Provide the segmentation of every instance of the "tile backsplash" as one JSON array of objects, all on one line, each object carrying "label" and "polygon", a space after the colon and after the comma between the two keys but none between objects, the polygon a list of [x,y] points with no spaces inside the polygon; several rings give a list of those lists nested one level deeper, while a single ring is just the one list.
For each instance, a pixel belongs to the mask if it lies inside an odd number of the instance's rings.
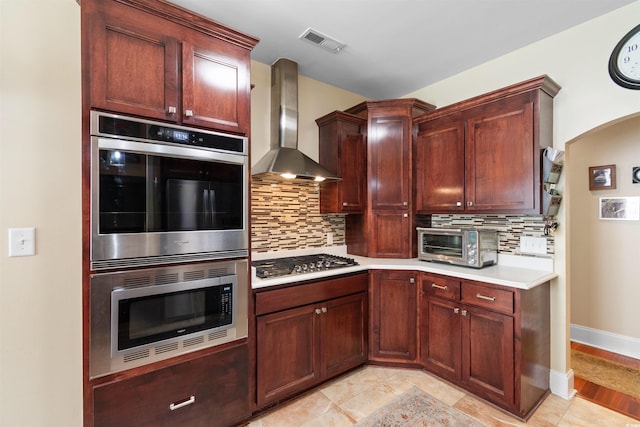
[{"label": "tile backsplash", "polygon": [[[322,215],[319,211],[319,184],[310,182],[305,183],[253,178],[251,188],[251,226],[252,252],[263,252],[310,248],[327,246],[327,233],[333,233],[333,245],[345,245],[345,215]],[[499,253],[519,254],[519,241],[521,236],[547,237],[547,255],[554,255],[554,239],[550,236],[544,236],[544,216],[492,215],[432,215],[432,227],[457,227],[468,226],[497,229],[499,234]]]},{"label": "tile backsplash", "polygon": [[344,215],[321,215],[319,211],[319,184],[311,182],[304,183],[253,178],[251,189],[251,227],[252,251],[259,252],[299,249],[327,246],[327,233],[333,233],[333,245],[345,245],[345,222]]}]

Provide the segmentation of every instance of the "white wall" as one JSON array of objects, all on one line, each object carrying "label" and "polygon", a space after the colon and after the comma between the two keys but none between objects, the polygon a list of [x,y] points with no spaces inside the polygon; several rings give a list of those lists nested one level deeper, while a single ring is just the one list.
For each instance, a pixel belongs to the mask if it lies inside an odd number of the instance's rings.
[{"label": "white wall", "polygon": [[[640,11],[640,0],[603,16],[422,89],[406,96],[420,98],[440,107],[483,93],[540,75],[547,74],[563,87],[554,102],[554,147],[564,150],[566,144],[584,133],[624,117],[636,114],[640,111],[640,98],[638,92],[622,88],[613,83],[608,74],[608,60],[611,52],[620,38],[636,25]],[[569,257],[568,239],[571,232],[580,233],[584,230],[574,230],[567,221],[566,208],[563,204],[558,215],[560,227],[555,237],[556,247],[555,270],[560,276],[551,283],[551,335],[552,370],[562,376],[566,375],[567,386],[571,388],[571,373],[569,369],[569,291],[570,275],[568,271]],[[565,198],[571,198],[570,188],[564,192],[564,174],[558,188]],[[569,391],[554,390],[563,396]]]},{"label": "white wall", "polygon": [[[73,0],[0,0],[0,341],[0,425],[9,427],[78,426],[82,424],[81,273],[81,94],[80,57],[80,6]],[[36,256],[7,258],[7,229],[11,227],[36,227]]]},{"label": "white wall", "polygon": [[[571,249],[571,323],[583,327],[634,338],[640,343],[640,323],[638,319],[638,303],[640,299],[640,280],[637,273],[638,247],[640,240],[640,221],[599,220],[599,198],[604,197],[640,196],[640,184],[632,184],[632,166],[640,166],[640,116],[614,125],[594,132],[568,145],[567,153],[571,167],[566,177],[567,185],[571,190],[570,211],[568,217],[573,231],[569,243]],[[616,189],[589,191],[589,166],[616,164]],[[640,358],[640,353],[633,357]]]}]

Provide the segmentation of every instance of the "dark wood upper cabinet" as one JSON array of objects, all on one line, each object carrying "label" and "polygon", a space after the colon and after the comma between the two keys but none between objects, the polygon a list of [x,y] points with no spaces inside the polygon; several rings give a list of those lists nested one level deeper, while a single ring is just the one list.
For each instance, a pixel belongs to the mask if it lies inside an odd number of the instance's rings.
[{"label": "dark wood upper cabinet", "polygon": [[103,1],[88,0],[82,4],[83,22],[87,23],[83,45],[84,76],[89,86],[88,107],[138,116],[244,134],[249,133],[250,107],[250,52],[257,40],[164,2],[145,0]]},{"label": "dark wood upper cabinet", "polygon": [[366,148],[367,152],[366,183],[366,207],[362,218],[347,218],[346,225],[347,244],[349,253],[372,257],[399,258],[410,258],[416,255],[413,185],[414,178],[413,167],[413,138],[412,131],[414,118],[433,110],[435,107],[418,99],[408,98],[378,101],[367,101],[350,108],[345,112],[366,119]]},{"label": "dark wood upper cabinet", "polygon": [[416,212],[425,214],[465,212],[470,213],[497,213],[538,214],[542,213],[541,201],[543,189],[540,169],[542,150],[552,145],[553,98],[561,88],[547,76],[542,76],[440,109],[416,119]]},{"label": "dark wood upper cabinet", "polygon": [[326,182],[320,184],[320,213],[363,213],[365,206],[366,174],[366,145],[364,131],[366,120],[362,118],[338,111],[336,111],[316,120],[319,130],[319,163],[328,170],[341,177],[341,181]]}]

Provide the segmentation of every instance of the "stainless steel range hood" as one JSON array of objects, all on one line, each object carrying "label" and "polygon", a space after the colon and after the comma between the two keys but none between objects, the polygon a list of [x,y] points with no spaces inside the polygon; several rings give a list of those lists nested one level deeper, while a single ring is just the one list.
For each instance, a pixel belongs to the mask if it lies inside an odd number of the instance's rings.
[{"label": "stainless steel range hood", "polygon": [[278,179],[311,181],[340,180],[340,178],[326,169],[297,149],[298,137],[298,64],[288,59],[280,58],[271,66],[271,149],[252,169],[252,175],[260,177],[266,177]]}]

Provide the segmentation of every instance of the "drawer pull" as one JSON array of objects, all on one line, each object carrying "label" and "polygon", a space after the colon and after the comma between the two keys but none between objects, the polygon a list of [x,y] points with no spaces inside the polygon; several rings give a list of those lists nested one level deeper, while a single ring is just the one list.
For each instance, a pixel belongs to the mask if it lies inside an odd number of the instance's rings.
[{"label": "drawer pull", "polygon": [[179,403],[171,403],[168,408],[172,411],[176,410],[181,408],[192,404],[195,403],[195,396],[192,395],[187,399]]},{"label": "drawer pull", "polygon": [[489,301],[495,301],[496,299],[496,297],[486,296],[478,293],[476,296],[479,299],[481,299]]},{"label": "drawer pull", "polygon": [[436,283],[432,283],[431,286],[433,288],[434,288],[445,291],[449,288],[447,286],[437,285]]}]

